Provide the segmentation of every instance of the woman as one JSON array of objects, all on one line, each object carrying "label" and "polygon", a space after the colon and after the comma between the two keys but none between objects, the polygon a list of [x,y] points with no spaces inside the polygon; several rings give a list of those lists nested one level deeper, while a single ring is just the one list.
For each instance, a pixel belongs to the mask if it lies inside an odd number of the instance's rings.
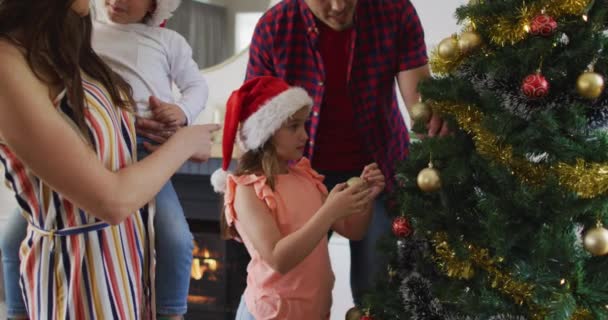
[{"label": "woman", "polygon": [[0,5],[0,160],[6,169],[6,177],[29,225],[26,238],[21,247],[21,286],[28,313],[19,317],[35,319],[130,319],[153,318],[153,291],[150,286],[153,279],[153,234],[152,230],[153,204],[147,204],[185,160],[192,157],[205,160],[210,156],[211,132],[218,129],[218,125],[192,126],[179,129],[167,142],[143,161],[135,163],[135,134],[129,86],[108,68],[91,49],[91,20],[89,16],[89,0],[1,0]]}]

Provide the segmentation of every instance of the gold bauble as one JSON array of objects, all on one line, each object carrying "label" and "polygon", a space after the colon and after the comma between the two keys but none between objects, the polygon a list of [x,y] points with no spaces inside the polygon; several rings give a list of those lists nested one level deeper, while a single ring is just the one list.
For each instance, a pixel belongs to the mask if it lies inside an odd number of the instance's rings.
[{"label": "gold bauble", "polygon": [[358,185],[362,183],[364,183],[364,181],[362,178],[358,177],[352,177],[348,179],[346,183],[348,187],[352,187]]},{"label": "gold bauble", "polygon": [[415,122],[419,123],[417,122],[427,123],[430,119],[432,115],[432,110],[430,106],[422,102],[418,102],[411,107],[410,112],[411,119]]},{"label": "gold bauble", "polygon": [[595,256],[602,256],[608,254],[608,231],[601,224],[587,231],[584,236],[584,245],[585,249]]},{"label": "gold bauble", "polygon": [[392,281],[397,275],[398,273],[391,265],[387,266],[387,272],[389,279],[390,280]]},{"label": "gold bauble", "polygon": [[579,76],[577,80],[577,92],[583,97],[589,99],[596,99],[601,95],[604,88],[604,80],[602,76],[594,72],[585,72]]},{"label": "gold bauble", "polygon": [[357,307],[353,307],[347,311],[345,318],[345,320],[360,320],[363,315],[363,314]]},{"label": "gold bauble", "polygon": [[417,177],[417,183],[420,189],[425,192],[433,192],[439,190],[441,187],[441,181],[439,171],[431,167],[421,170]]},{"label": "gold bauble", "polygon": [[481,36],[477,33],[473,31],[466,31],[468,32],[463,32],[460,36],[458,40],[458,46],[460,51],[465,54],[474,50],[478,48],[482,44],[482,40]]},{"label": "gold bauble", "polygon": [[440,57],[444,59],[453,60],[457,59],[460,55],[460,50],[458,45],[458,41],[454,36],[443,39],[440,43],[437,48],[437,52]]}]

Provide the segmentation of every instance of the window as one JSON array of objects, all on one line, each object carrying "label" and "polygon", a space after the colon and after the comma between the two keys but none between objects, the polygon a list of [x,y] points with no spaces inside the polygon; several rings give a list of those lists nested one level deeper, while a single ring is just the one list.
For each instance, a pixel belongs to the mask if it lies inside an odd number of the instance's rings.
[{"label": "window", "polygon": [[255,26],[263,14],[263,12],[246,12],[244,13],[236,13],[235,20],[235,53],[239,52],[246,48],[249,44],[251,40]]}]

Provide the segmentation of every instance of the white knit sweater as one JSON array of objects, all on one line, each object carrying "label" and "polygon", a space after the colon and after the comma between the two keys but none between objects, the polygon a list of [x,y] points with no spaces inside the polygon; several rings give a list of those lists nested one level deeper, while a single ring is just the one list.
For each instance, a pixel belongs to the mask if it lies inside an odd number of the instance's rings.
[{"label": "white knit sweater", "polygon": [[[136,111],[139,116],[148,118],[152,116],[149,106],[149,97],[154,96],[163,101],[176,104],[184,111],[189,125],[193,122],[206,105],[208,94],[207,84],[192,56],[192,49],[183,37],[173,30],[141,24],[120,24],[96,22],[94,26],[93,39],[93,48],[110,67],[124,78],[133,87],[133,94],[136,104]],[[177,98],[173,91],[173,83],[178,87],[181,97]]]}]

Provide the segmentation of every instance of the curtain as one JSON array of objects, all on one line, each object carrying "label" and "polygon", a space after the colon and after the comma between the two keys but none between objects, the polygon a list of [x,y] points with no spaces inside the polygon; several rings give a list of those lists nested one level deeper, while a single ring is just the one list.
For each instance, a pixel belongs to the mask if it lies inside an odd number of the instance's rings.
[{"label": "curtain", "polygon": [[229,41],[227,23],[227,11],[225,8],[190,0],[191,1],[183,1],[178,9],[169,20],[166,27],[176,31],[184,37],[193,49],[193,57],[201,69],[215,65],[222,62],[232,55],[234,44]]}]

